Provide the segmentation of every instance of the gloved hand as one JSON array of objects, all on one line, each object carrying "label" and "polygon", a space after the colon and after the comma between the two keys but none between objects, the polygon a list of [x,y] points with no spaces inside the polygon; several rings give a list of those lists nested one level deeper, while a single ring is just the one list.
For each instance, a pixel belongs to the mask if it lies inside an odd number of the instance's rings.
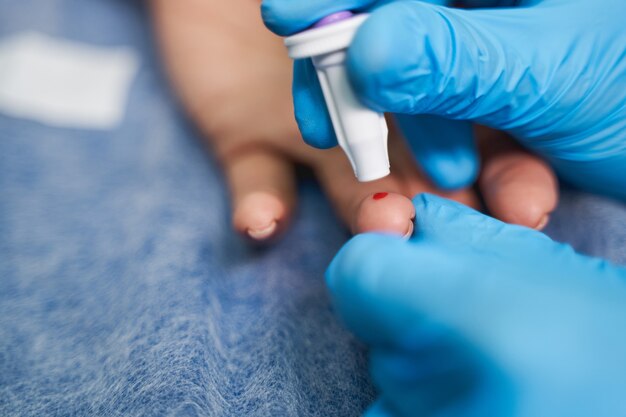
[{"label": "gloved hand", "polygon": [[454,202],[423,193],[415,198],[417,236],[408,241],[386,235],[367,234],[356,236],[340,252],[327,271],[327,280],[335,307],[347,326],[371,347],[371,373],[380,393],[380,399],[365,415],[369,417],[393,416],[518,417],[568,416],[609,417],[626,416],[626,270],[602,261],[577,254],[568,246],[553,242],[543,234],[522,227],[507,225]]},{"label": "gloved hand", "polygon": [[[348,51],[347,66],[351,82],[360,100],[375,110],[396,113],[420,163],[439,185],[453,187],[469,183],[476,172],[477,158],[471,139],[463,125],[444,126],[438,117],[472,121],[508,132],[525,146],[547,158],[565,180],[587,189],[626,198],[626,2],[620,0],[465,0],[465,6],[520,6],[515,8],[475,9],[454,9],[419,1],[361,0],[263,0],[262,11],[266,25],[278,34],[288,35],[306,28],[325,15],[344,9],[372,12],[371,16],[359,29]],[[320,148],[335,144],[330,121],[310,62],[302,61],[295,64],[294,96],[297,120],[305,140]],[[437,122],[445,130],[424,128],[424,119],[430,127]]]}]

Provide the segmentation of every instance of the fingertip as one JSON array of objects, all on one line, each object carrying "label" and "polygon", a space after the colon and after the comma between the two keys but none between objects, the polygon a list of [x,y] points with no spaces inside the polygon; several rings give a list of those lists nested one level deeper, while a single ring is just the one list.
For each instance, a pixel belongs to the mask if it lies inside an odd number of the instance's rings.
[{"label": "fingertip", "polygon": [[421,161],[423,168],[428,174],[432,181],[440,188],[444,190],[457,190],[469,186],[474,183],[477,177],[479,164],[475,155],[467,152],[458,152],[447,154],[434,154],[429,158],[423,158]]},{"label": "fingertip", "polygon": [[277,228],[277,223],[274,219],[267,226],[258,228],[253,228],[251,227],[247,229],[247,233],[250,238],[257,241],[263,241],[273,236]]},{"label": "fingertip", "polygon": [[535,190],[526,189],[526,197],[520,200],[517,205],[512,204],[510,208],[510,219],[503,215],[503,221],[528,227],[538,230],[542,230],[548,223],[550,214],[554,208],[552,196],[543,190]]},{"label": "fingertip", "polygon": [[287,214],[287,205],[276,196],[268,192],[259,191],[244,196],[237,204],[234,210],[233,219],[233,227],[240,233],[250,239],[257,242],[264,242],[277,235],[279,231],[279,224],[284,221]]},{"label": "fingertip", "polygon": [[412,221],[415,217],[415,208],[410,199],[403,195],[390,192],[377,192],[379,193],[368,194],[361,202],[357,210],[355,223],[353,229],[355,233],[376,232],[382,232],[402,236],[407,238],[412,235],[414,226]]},{"label": "fingertip", "polygon": [[290,35],[303,30],[309,27],[321,19],[330,14],[344,10],[357,10],[362,9],[375,2],[372,0],[325,0],[312,2],[308,1],[274,0],[263,0],[261,6],[261,14],[266,25],[270,30],[279,35],[284,36]]},{"label": "fingertip", "polygon": [[534,228],[539,231],[543,230],[547,225],[548,224],[550,219],[550,215],[548,214],[547,214],[543,216]]},{"label": "fingertip", "polygon": [[406,138],[413,155],[432,182],[441,190],[452,191],[472,185],[478,175],[480,163],[471,123],[465,121],[451,120],[432,115],[396,115],[395,118]]},{"label": "fingertip", "polygon": [[[525,151],[514,148],[510,148],[506,154],[505,151],[489,156],[486,160],[484,169],[480,179],[480,186],[486,205],[493,216],[507,223],[515,224],[541,230],[547,225],[550,213],[555,209],[558,202],[558,186],[556,177],[548,165],[537,157]],[[513,146],[504,144],[507,148]]]},{"label": "fingertip", "polygon": [[545,184],[530,184],[525,181],[518,182],[514,181],[503,183],[496,187],[492,185],[485,195],[485,199],[492,215],[497,218],[507,223],[524,226],[538,230],[542,230],[548,223],[550,214],[555,208],[557,202],[556,191],[545,186]]},{"label": "fingertip", "polygon": [[305,28],[310,25],[311,21],[301,19],[297,12],[297,8],[293,8],[293,2],[278,0],[263,0],[261,4],[261,16],[267,28],[271,31],[280,36],[287,36]]}]

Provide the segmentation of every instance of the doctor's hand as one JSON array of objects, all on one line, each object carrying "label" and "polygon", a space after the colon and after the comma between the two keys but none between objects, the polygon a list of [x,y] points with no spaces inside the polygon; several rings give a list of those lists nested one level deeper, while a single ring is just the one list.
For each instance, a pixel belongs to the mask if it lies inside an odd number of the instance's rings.
[{"label": "doctor's hand", "polygon": [[[342,220],[355,233],[374,230],[393,232],[400,235],[412,232],[413,206],[409,197],[424,191],[437,192],[418,170],[400,135],[392,130],[390,145],[393,174],[382,180],[370,183],[358,183],[344,154],[338,149],[329,152],[313,149],[302,142],[293,114],[291,94],[291,64],[281,40],[265,28],[259,14],[259,2],[252,0],[209,1],[201,0],[152,0],[150,4],[163,57],[176,92],[224,169],[231,193],[234,229],[256,241],[265,241],[285,229],[296,200],[294,163],[311,166]],[[496,141],[498,146],[485,146],[484,168],[477,186],[488,209],[496,216],[504,220],[537,228],[543,227],[557,200],[556,182],[553,173],[543,161],[518,147],[510,141],[497,141],[491,136],[494,132],[485,130],[481,135],[485,144]],[[473,206],[479,205],[475,190],[468,189],[442,194]]]},{"label": "doctor's hand", "polygon": [[579,255],[568,246],[556,243],[541,233],[522,227],[507,225],[454,202],[426,194],[415,197],[416,235],[408,242],[389,235],[367,234],[354,237],[339,253],[327,271],[327,281],[336,310],[349,328],[369,346],[373,380],[379,391],[379,399],[364,415],[368,417],[456,416],[525,417],[549,416],[605,417],[626,415],[626,333],[626,270],[601,260]]},{"label": "doctor's hand", "polygon": [[[463,0],[458,3],[467,7],[494,7],[490,9],[456,9],[428,3],[446,3],[442,1],[344,0],[263,0],[262,11],[266,25],[280,35],[292,34],[306,28],[324,16],[345,9],[371,12],[371,16],[359,29],[348,51],[347,64],[350,80],[357,94],[364,103],[374,109],[398,114],[400,124],[424,170],[441,186],[454,188],[471,182],[477,171],[478,161],[472,140],[461,127],[456,135],[423,128],[424,120],[443,118],[475,122],[508,132],[524,146],[545,157],[564,179],[586,189],[626,199],[626,32],[624,24],[626,1],[615,0]],[[294,97],[297,117],[305,140],[319,148],[335,145],[330,122],[310,61],[295,63]]]}]

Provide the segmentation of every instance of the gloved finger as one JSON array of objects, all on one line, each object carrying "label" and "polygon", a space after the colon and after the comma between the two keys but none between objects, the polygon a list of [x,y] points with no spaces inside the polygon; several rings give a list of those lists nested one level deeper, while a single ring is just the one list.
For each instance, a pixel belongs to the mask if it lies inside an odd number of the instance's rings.
[{"label": "gloved finger", "polygon": [[[329,267],[326,273],[326,279],[335,309],[348,327],[362,340],[371,346],[415,348],[416,339],[404,340],[407,329],[414,329],[421,324],[422,316],[419,307],[409,304],[397,303],[397,294],[392,293],[403,283],[408,284],[408,275],[415,273],[414,269],[426,256],[415,249],[416,243],[387,235],[363,234],[354,237],[342,248]],[[393,287],[384,282],[385,277],[394,280]],[[422,271],[419,277],[428,276],[429,271]],[[431,248],[432,255],[440,257]],[[373,309],[366,312],[365,307]],[[406,290],[410,291],[411,287],[407,286]]]},{"label": "gloved finger", "polygon": [[[555,243],[544,235],[530,229],[501,223],[455,203],[432,196],[423,197],[429,207],[420,207],[416,202],[416,223],[426,224],[411,241],[406,241],[386,235],[366,234],[355,236],[340,251],[327,270],[326,278],[336,311],[351,330],[369,345],[411,351],[419,350],[424,344],[425,334],[436,334],[442,329],[450,329],[467,343],[496,357],[506,351],[519,353],[516,341],[533,338],[531,352],[554,338],[567,337],[576,340],[577,327],[563,327],[572,314],[589,315],[599,296],[618,302],[625,295],[622,280],[626,278],[626,272],[603,261],[578,255],[568,246]],[[602,314],[602,320],[613,310],[607,305]],[[571,280],[572,276],[589,277],[589,280]],[[541,330],[534,329],[531,324],[542,322]],[[599,273],[604,277],[602,285],[596,282]],[[600,293],[589,294],[591,288]]]},{"label": "gloved finger", "polygon": [[226,156],[222,161],[230,190],[233,214],[232,219],[234,228],[243,235],[257,242],[263,242],[277,235],[284,227],[288,221],[295,204],[296,194],[293,165],[281,155],[262,149],[254,148],[247,151]]},{"label": "gloved finger", "polygon": [[531,235],[514,250],[484,251],[487,246],[498,246],[502,232],[485,237],[476,229],[472,247],[451,246],[434,241],[403,242],[388,236],[360,234],[344,247],[331,266],[327,278],[336,310],[350,329],[370,345],[372,352],[372,373],[387,407],[402,416],[425,415],[485,416],[490,415],[510,415],[514,409],[492,408],[500,406],[518,407],[520,399],[526,404],[532,403],[536,393],[547,389],[566,401],[587,391],[590,382],[602,384],[609,375],[619,381],[620,373],[614,371],[614,361],[596,360],[601,356],[619,357],[624,348],[624,336],[614,329],[623,328],[624,316],[616,313],[624,303],[626,271],[602,261],[580,256],[563,245],[536,243]]},{"label": "gloved finger", "polygon": [[558,186],[556,176],[548,164],[537,156],[525,150],[506,134],[502,132],[483,127],[477,127],[481,152],[483,159],[482,168],[478,183],[482,195],[490,214],[505,222],[525,226],[539,230],[543,229],[547,225],[550,213],[555,209],[558,199]]},{"label": "gloved finger", "polygon": [[513,248],[521,242],[530,239],[536,239],[551,243],[548,237],[531,229],[514,225],[509,225],[499,220],[481,213],[469,207],[439,196],[424,193],[414,197],[413,202],[415,206],[416,215],[415,220],[416,238],[444,243],[453,246],[472,247],[477,237],[486,237],[497,235],[499,244],[497,248],[509,247]]},{"label": "gloved finger", "polygon": [[[266,25],[270,30],[279,35],[284,36],[290,35],[305,29],[327,16],[333,13],[346,10],[355,11],[360,11],[368,9],[375,5],[376,6],[390,2],[392,0],[329,0],[303,1],[281,0],[263,0],[261,7],[261,14]],[[450,5],[454,3],[454,0],[421,0],[428,3],[442,5]]]},{"label": "gloved finger", "polygon": [[443,189],[457,189],[473,184],[476,178],[479,167],[479,160],[474,140],[472,124],[464,121],[456,121],[430,115],[420,115],[414,116],[397,114],[396,119],[406,138],[413,154],[421,167],[437,186]]},{"label": "gloved finger", "polygon": [[378,0],[319,0],[311,1],[275,0],[263,0],[261,7],[261,13],[266,26],[275,33],[282,36],[290,35],[297,32],[305,29],[330,14],[345,10],[351,10],[353,11],[362,10],[378,2]]},{"label": "gloved finger", "polygon": [[[369,344],[391,344],[410,350],[423,339],[424,307],[437,305],[437,314],[453,315],[456,324],[467,312],[465,302],[482,304],[480,287],[486,290],[482,314],[499,305],[496,298],[498,287],[488,288],[497,277],[497,265],[502,266],[502,273],[506,278],[507,256],[513,264],[521,249],[529,250],[527,256],[539,256],[554,251],[555,260],[563,256],[561,248],[544,235],[530,229],[506,224],[483,215],[460,204],[435,196],[424,194],[414,198],[416,209],[416,233],[412,241],[407,242],[388,236],[369,234],[356,236],[344,246],[328,268],[327,283],[339,314],[353,331]],[[503,289],[503,297],[507,298],[514,286],[510,284]],[[491,319],[485,317],[487,327]]]},{"label": "gloved finger", "polygon": [[[517,44],[520,37],[533,37],[538,25],[533,7],[466,10],[442,7],[417,1],[407,2],[401,1],[389,4],[375,10],[359,29],[348,51],[347,64],[349,76],[356,93],[365,104],[378,111],[408,114],[434,114],[455,119],[476,120],[492,127],[511,129],[523,123],[525,115],[541,93],[540,77],[533,77],[532,52],[509,47]],[[551,59],[542,57],[545,71],[550,72]]]},{"label": "gloved finger", "polygon": [[310,59],[296,60],[294,64],[293,94],[296,120],[304,141],[312,146],[323,149],[332,147],[337,145],[337,141],[328,110],[325,103],[320,83],[312,63]]},{"label": "gloved finger", "polygon": [[406,140],[395,121],[395,117],[388,117],[387,120],[389,128],[389,154],[392,167],[392,172],[400,177],[405,189],[405,195],[410,196],[414,196],[424,193],[432,193],[448,199],[453,200],[475,209],[481,209],[481,203],[476,192],[470,187],[460,189],[448,190],[441,188],[429,178],[424,169],[416,160],[415,156],[410,151],[411,144]]}]

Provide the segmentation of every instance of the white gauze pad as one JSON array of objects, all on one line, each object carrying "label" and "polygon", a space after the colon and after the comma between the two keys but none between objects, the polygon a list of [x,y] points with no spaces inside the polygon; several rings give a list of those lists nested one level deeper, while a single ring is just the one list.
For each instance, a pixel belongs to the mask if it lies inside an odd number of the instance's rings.
[{"label": "white gauze pad", "polygon": [[35,120],[52,126],[94,129],[110,129],[119,124],[123,116],[129,88],[138,68],[138,58],[132,49],[126,47],[104,48],[56,38],[33,32],[25,32],[0,40],[0,111],[11,116]]}]

